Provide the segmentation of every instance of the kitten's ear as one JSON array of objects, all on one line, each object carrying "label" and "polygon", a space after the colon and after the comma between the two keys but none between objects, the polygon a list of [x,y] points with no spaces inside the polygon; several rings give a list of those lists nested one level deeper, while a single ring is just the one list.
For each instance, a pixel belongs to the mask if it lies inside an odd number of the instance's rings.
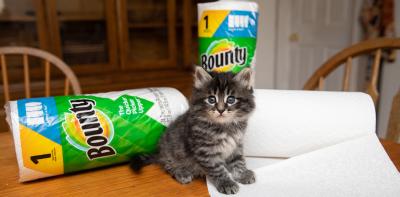
[{"label": "kitten's ear", "polygon": [[251,90],[254,83],[254,78],[252,69],[248,67],[247,67],[235,75],[233,79],[239,83],[240,84],[244,86],[248,89]]},{"label": "kitten's ear", "polygon": [[212,78],[210,74],[201,67],[199,66],[195,66],[194,79],[194,87],[199,89],[206,83],[212,80]]}]

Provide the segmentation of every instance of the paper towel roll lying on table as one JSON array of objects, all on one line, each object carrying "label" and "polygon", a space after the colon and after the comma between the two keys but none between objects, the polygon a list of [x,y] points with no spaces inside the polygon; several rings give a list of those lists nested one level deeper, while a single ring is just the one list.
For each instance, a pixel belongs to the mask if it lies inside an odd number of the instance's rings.
[{"label": "paper towel roll lying on table", "polygon": [[[244,142],[244,151],[246,156],[256,156],[254,157],[246,157],[248,167],[254,170],[256,174],[256,183],[251,185],[241,185],[238,196],[247,196],[251,197],[264,196],[316,196],[396,196],[400,195],[400,177],[398,172],[384,150],[375,134],[375,111],[373,101],[367,94],[361,93],[337,92],[304,91],[266,90],[255,90],[256,104],[256,109],[249,121],[248,127]],[[226,196],[219,193],[211,183],[207,182],[208,188],[211,196]]]},{"label": "paper towel roll lying on table", "polygon": [[178,91],[172,88],[147,88],[86,95],[62,96],[24,99],[10,102],[6,105],[7,119],[13,134],[21,182],[109,165],[128,161],[133,155],[154,152],[159,138],[171,121],[188,109],[187,99]]}]

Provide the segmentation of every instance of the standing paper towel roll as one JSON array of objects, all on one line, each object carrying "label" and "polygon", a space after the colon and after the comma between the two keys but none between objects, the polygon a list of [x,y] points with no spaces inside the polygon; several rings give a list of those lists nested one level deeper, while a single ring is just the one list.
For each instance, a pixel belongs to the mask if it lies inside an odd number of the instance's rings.
[{"label": "standing paper towel roll", "polygon": [[244,147],[245,155],[249,156],[270,157],[290,157],[335,144],[340,142],[358,137],[375,131],[375,111],[373,102],[368,94],[360,93],[338,92],[302,91],[261,90],[255,90],[255,96],[257,105],[254,114],[249,118],[248,128],[245,138]]},{"label": "standing paper towel roll", "polygon": [[7,118],[13,134],[21,182],[103,166],[119,163],[126,161],[135,154],[152,153],[155,149],[159,138],[171,121],[187,110],[188,106],[186,99],[178,90],[170,88],[148,88],[146,89],[130,90],[89,95],[63,96],[25,99],[9,102],[7,108]]},{"label": "standing paper towel roll", "polygon": [[241,1],[217,1],[219,2],[203,3],[198,4],[198,24],[199,46],[199,56],[200,64],[206,71],[227,72],[232,71],[230,72],[236,73],[240,71],[245,67],[253,66],[256,60],[255,55],[256,47],[258,12],[258,6],[255,2]]}]

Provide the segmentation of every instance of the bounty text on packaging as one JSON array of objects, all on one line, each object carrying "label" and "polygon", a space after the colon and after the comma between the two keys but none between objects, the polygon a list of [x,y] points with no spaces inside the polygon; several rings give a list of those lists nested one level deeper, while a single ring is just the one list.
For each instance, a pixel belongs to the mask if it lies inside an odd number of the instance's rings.
[{"label": "bounty text on packaging", "polygon": [[255,63],[255,57],[257,30],[258,12],[258,7],[256,3],[243,1],[217,1],[219,2],[205,3],[198,4],[198,17],[199,53],[199,65],[208,71],[225,72],[230,72],[237,73],[245,67],[253,66]]},{"label": "bounty text on packaging", "polygon": [[25,99],[9,102],[7,106],[7,118],[13,133],[18,163],[20,170],[20,181],[26,181],[108,165],[127,161],[131,157],[136,154],[151,153],[156,150],[158,139],[170,122],[187,109],[187,102],[185,97],[177,90],[170,88],[150,88],[90,95],[64,96]]}]

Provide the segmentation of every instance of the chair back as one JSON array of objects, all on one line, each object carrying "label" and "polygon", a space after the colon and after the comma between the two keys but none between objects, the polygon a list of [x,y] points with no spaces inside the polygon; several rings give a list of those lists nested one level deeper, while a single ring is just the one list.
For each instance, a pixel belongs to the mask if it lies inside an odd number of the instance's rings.
[{"label": "chair back", "polygon": [[372,98],[376,106],[379,96],[377,89],[377,85],[379,73],[379,67],[383,49],[400,49],[400,39],[380,38],[382,39],[374,39],[361,42],[344,49],[326,61],[323,65],[318,68],[308,80],[305,85],[303,89],[308,90],[312,90],[316,89],[323,90],[326,77],[336,69],[343,64],[345,64],[344,77],[343,75],[342,91],[349,91],[350,79],[353,58],[361,55],[373,53],[374,55],[374,61],[372,67],[372,71],[370,80],[368,82],[366,91]]},{"label": "chair back", "polygon": [[76,76],[69,66],[67,66],[64,62],[54,55],[48,52],[39,49],[27,47],[0,47],[0,64],[2,79],[4,98],[5,102],[10,101],[10,92],[9,79],[7,69],[8,68],[7,61],[7,55],[22,55],[22,60],[24,80],[25,97],[30,99],[31,95],[31,89],[29,56],[37,57],[44,60],[44,66],[45,70],[44,75],[45,96],[50,96],[51,85],[51,81],[50,76],[51,66],[54,66],[60,70],[65,75],[64,88],[64,95],[68,95],[70,91],[70,84],[72,87],[73,94],[81,94],[81,88],[78,80]]}]

